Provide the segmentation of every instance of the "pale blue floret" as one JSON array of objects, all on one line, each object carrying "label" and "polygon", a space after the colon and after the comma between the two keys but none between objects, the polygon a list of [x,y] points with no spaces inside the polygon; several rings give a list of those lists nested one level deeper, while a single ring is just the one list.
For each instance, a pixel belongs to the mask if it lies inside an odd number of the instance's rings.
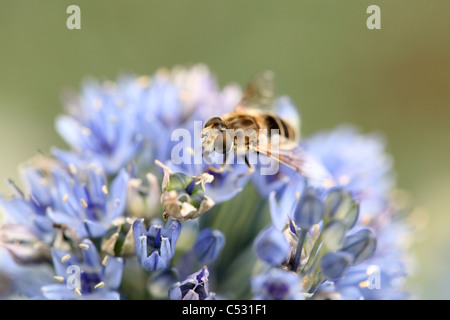
[{"label": "pale blue floret", "polygon": [[181,224],[177,221],[168,221],[165,227],[159,224],[152,224],[147,231],[142,218],[134,222],[133,227],[133,233],[135,241],[135,252],[141,265],[145,270],[152,271],[161,270],[169,266],[171,260],[175,253],[175,245],[181,232]]},{"label": "pale blue floret", "polygon": [[[44,298],[54,300],[76,300],[80,299],[101,300],[120,300],[120,295],[118,291],[122,278],[122,274],[124,263],[122,258],[117,258],[109,257],[107,263],[103,263],[94,245],[91,241],[86,239],[81,242],[86,247],[81,250],[81,256],[76,256],[72,253],[52,249],[52,255],[56,276],[64,280],[60,283],[43,286],[41,290]],[[79,284],[74,278],[78,276]]]}]

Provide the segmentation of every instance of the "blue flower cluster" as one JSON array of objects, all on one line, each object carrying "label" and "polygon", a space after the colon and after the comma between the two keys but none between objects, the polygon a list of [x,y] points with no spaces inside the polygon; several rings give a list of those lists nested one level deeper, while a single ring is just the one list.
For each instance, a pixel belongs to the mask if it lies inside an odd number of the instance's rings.
[{"label": "blue flower cluster", "polygon": [[[189,68],[176,67],[171,70],[160,70],[151,76],[122,75],[116,82],[89,80],[82,84],[81,94],[68,94],[64,101],[66,113],[56,118],[56,130],[69,146],[69,150],[53,148],[50,157],[39,155],[20,166],[21,186],[9,181],[13,194],[0,196],[0,208],[5,218],[0,228],[0,298],[65,299],[177,299],[192,300],[222,298],[285,299],[403,299],[409,296],[402,282],[408,274],[407,248],[399,243],[412,231],[392,196],[395,188],[395,177],[390,156],[385,153],[385,142],[379,134],[367,135],[350,126],[343,126],[331,131],[319,133],[302,141],[302,147],[329,171],[329,179],[318,181],[309,179],[282,165],[275,175],[263,176],[256,170],[252,176],[245,176],[248,167],[236,164],[223,171],[209,169],[207,164],[177,164],[170,159],[174,144],[172,134],[177,128],[198,135],[192,123],[230,112],[242,96],[240,86],[232,84],[221,89],[206,66],[196,65]],[[299,124],[298,110],[288,97],[278,97],[274,103],[276,113]],[[267,226],[250,222],[256,230],[248,230],[241,214],[253,208],[267,214]],[[241,296],[229,295],[233,278],[239,280]],[[188,157],[195,157],[200,150],[192,150]],[[269,211],[255,203],[268,203]]]}]

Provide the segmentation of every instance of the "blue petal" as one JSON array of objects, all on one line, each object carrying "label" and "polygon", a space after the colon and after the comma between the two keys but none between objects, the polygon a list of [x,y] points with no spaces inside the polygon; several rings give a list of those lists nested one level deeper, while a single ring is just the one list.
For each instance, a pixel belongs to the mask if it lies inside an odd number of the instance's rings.
[{"label": "blue petal", "polygon": [[88,249],[84,249],[82,250],[83,258],[83,262],[93,271],[97,273],[100,273],[102,269],[102,265],[100,259],[100,257],[96,248],[92,241],[88,239],[86,239],[82,241],[82,243],[90,247]]},{"label": "blue petal", "polygon": [[113,208],[112,214],[109,218],[112,220],[122,215],[125,209],[126,205],[127,192],[129,179],[130,179],[129,175],[124,168],[122,169],[114,180],[111,185],[111,199]]},{"label": "blue petal", "polygon": [[143,261],[142,266],[145,270],[150,271],[162,270],[163,269],[167,266],[166,261],[160,257],[156,251]]},{"label": "blue petal", "polygon": [[[141,254],[142,246],[141,244],[143,240],[142,241],[141,237],[146,235],[147,232],[145,228],[143,223],[144,219],[139,219],[135,220],[132,227],[133,229],[133,234],[135,242],[135,252],[137,256],[142,258]],[[144,237],[145,239],[145,250],[146,252],[146,237]],[[146,253],[145,252],[145,257],[144,258],[146,257]]]},{"label": "blue petal", "polygon": [[62,258],[67,255],[67,252],[54,249],[51,249],[51,252],[53,264],[55,271],[58,276],[61,276],[66,277],[67,275],[67,267],[71,265],[78,265],[81,263],[80,262],[76,257],[72,256],[66,261],[64,262],[61,261]]},{"label": "blue petal", "polygon": [[83,140],[81,136],[80,127],[80,123],[73,118],[65,115],[61,115],[56,117],[55,123],[55,127],[57,131],[60,135],[73,149],[81,151],[83,150]]},{"label": "blue petal", "polygon": [[101,300],[120,300],[120,294],[118,292],[114,291],[109,291],[101,295]]},{"label": "blue petal", "polygon": [[276,198],[276,194],[274,190],[273,192],[271,192],[269,196],[269,200],[270,212],[273,225],[279,230],[282,230],[288,220],[288,216],[287,214],[282,212],[279,207]]},{"label": "blue petal", "polygon": [[218,230],[208,228],[201,231],[198,236],[196,241],[193,246],[193,251],[196,257],[200,262],[204,264],[208,264],[215,261],[219,255],[225,244],[225,237],[223,233]]},{"label": "blue petal", "polygon": [[0,207],[7,216],[9,218],[13,221],[17,223],[22,224],[29,225],[30,220],[35,214],[33,210],[30,206],[25,200],[17,198],[7,199],[0,195]]},{"label": "blue petal", "polygon": [[111,289],[118,289],[121,283],[122,279],[122,274],[124,266],[124,260],[121,258],[110,258],[107,265],[105,266],[104,271],[104,281],[110,290]]},{"label": "blue petal", "polygon": [[52,203],[52,198],[50,193],[50,189],[48,186],[41,183],[42,176],[38,173],[36,169],[26,166],[28,167],[24,167],[23,172],[26,182],[25,180],[24,184],[28,184],[28,189],[35,199],[39,204],[39,206],[44,208]]},{"label": "blue petal", "polygon": [[41,291],[46,299],[55,300],[75,300],[80,298],[77,293],[73,290],[69,289],[66,285],[62,284],[51,284],[53,285],[49,285],[42,287]]},{"label": "blue petal", "polygon": [[96,222],[85,220],[84,222],[87,234],[89,235],[89,237],[95,238],[99,238],[103,236],[106,233],[107,229],[108,228]]},{"label": "blue petal", "polygon": [[142,265],[147,258],[147,236],[144,235],[137,238],[135,236],[136,245],[135,250],[136,256],[137,254],[138,259],[141,264]]},{"label": "blue petal", "polygon": [[101,172],[95,170],[88,170],[89,180],[89,200],[93,203],[101,208],[105,206],[106,200],[106,196],[103,190],[103,186],[106,186],[106,178],[102,170]]},{"label": "blue petal", "polygon": [[259,234],[255,240],[254,248],[259,258],[264,261],[271,264],[275,265],[279,265],[285,261],[287,257],[289,252],[290,246],[286,238],[282,232],[273,226],[269,226]]},{"label": "blue petal", "polygon": [[170,239],[171,248],[172,250],[171,255],[173,256],[175,252],[175,245],[181,233],[181,224],[179,221],[173,220],[169,220],[166,226],[162,231],[162,236],[166,237]]},{"label": "blue petal", "polygon": [[170,264],[170,261],[173,256],[172,252],[173,252],[170,241],[170,239],[163,237],[161,237],[160,254],[161,259],[165,262],[166,266]]},{"label": "blue petal", "polygon": [[200,300],[200,297],[198,293],[191,289],[185,294],[185,296],[181,299],[184,300]]},{"label": "blue petal", "polygon": [[81,220],[68,214],[64,212],[56,211],[54,211],[50,208],[48,208],[46,212],[48,217],[55,223],[58,224],[63,224],[75,229],[80,236],[86,236],[85,232],[84,227]]},{"label": "blue petal", "polygon": [[169,299],[172,300],[181,300],[182,298],[182,293],[179,285],[181,285],[178,283],[173,287],[169,289]]}]

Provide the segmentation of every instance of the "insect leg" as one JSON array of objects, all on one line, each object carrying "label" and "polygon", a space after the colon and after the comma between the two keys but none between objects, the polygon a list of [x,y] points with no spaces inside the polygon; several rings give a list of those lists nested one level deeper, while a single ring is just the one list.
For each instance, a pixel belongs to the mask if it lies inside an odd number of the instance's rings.
[{"label": "insect leg", "polygon": [[253,165],[249,162],[247,155],[244,156],[245,162],[245,163],[247,166],[249,170],[248,172],[244,173],[239,175],[238,178],[239,179],[246,176],[253,174],[255,170]]},{"label": "insect leg", "polygon": [[227,165],[227,153],[224,153],[223,156],[223,162],[219,168],[217,168],[211,165],[206,169],[203,171],[206,172],[211,171],[215,173],[221,173],[226,169],[232,169],[228,166]]}]

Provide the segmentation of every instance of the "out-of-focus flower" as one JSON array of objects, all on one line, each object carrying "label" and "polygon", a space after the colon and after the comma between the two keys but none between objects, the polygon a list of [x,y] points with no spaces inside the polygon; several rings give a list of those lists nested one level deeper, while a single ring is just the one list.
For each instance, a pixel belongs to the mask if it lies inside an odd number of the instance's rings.
[{"label": "out-of-focus flower", "polygon": [[[359,200],[361,204],[361,218],[367,215],[375,215],[385,209],[388,203],[389,195],[394,185],[395,176],[392,170],[392,157],[385,152],[385,142],[382,136],[377,134],[363,134],[355,128],[351,126],[342,126],[330,131],[320,132],[312,136],[307,138],[304,142],[305,149],[324,165],[334,179],[334,183],[350,192],[354,198]],[[321,182],[310,181],[311,184],[317,187],[328,187],[332,185],[322,185]]]},{"label": "out-of-focus flower", "polygon": [[[410,295],[405,285],[406,276],[411,272],[410,258],[408,254],[408,240],[411,236],[412,226],[408,224],[404,217],[398,216],[394,208],[391,207],[388,212],[382,212],[379,216],[364,222],[375,231],[377,242],[377,248],[371,257],[358,265],[350,267],[345,277],[335,282],[333,287],[327,290],[333,291],[343,299],[362,299],[381,300],[386,299],[390,300],[407,299]],[[323,291],[323,287],[319,287],[319,291]]]},{"label": "out-of-focus flower", "polygon": [[169,292],[169,296],[170,300],[213,300],[215,297],[215,293],[209,291],[209,272],[206,266],[197,272],[187,277],[184,281],[176,283],[170,288]]},{"label": "out-of-focus flower", "polygon": [[180,222],[173,220],[168,221],[165,227],[158,224],[151,225],[147,232],[143,219],[138,219],[133,224],[133,231],[135,243],[135,252],[142,267],[146,270],[152,271],[164,269],[169,266],[171,260],[175,253],[175,246],[181,231],[181,226]]},{"label": "out-of-focus flower", "polygon": [[353,257],[352,264],[358,264],[363,261],[372,256],[375,250],[376,246],[376,241],[375,234],[371,230],[367,229],[362,229],[346,237],[343,244],[342,248],[340,250],[347,253],[350,253]]},{"label": "out-of-focus flower", "polygon": [[[46,214],[47,208],[54,205],[54,186],[48,170],[54,170],[55,164],[44,161],[39,163],[39,166],[23,165],[20,169],[20,174],[22,178],[22,182],[25,187],[24,192],[13,182],[9,179],[9,183],[13,190],[14,196],[0,196],[0,213],[5,213],[5,223],[20,225],[27,228],[33,234],[38,238],[46,243],[50,243],[54,236],[54,229],[51,221]],[[45,162],[45,168],[43,168],[43,162]]]},{"label": "out-of-focus flower", "polygon": [[352,254],[347,252],[339,251],[335,252],[329,253],[322,258],[320,262],[320,266],[323,273],[326,278],[332,281],[339,279],[344,277],[354,258]]},{"label": "out-of-focus flower", "polygon": [[[82,87],[82,94],[78,97],[72,97],[65,102],[66,115],[58,116],[55,123],[56,129],[61,136],[72,148],[72,154],[81,160],[94,161],[102,166],[109,175],[118,172],[137,152],[141,142],[141,137],[135,126],[136,112],[136,106],[130,104],[125,95],[126,87],[105,81],[101,83],[91,80],[85,82]],[[54,153],[62,162],[68,158],[58,156],[67,154],[59,153],[56,148]]]},{"label": "out-of-focus flower", "polygon": [[[346,276],[336,282],[330,287],[327,281],[318,290],[317,294],[323,293],[325,286],[327,292],[331,292],[343,299],[403,299],[407,297],[404,285],[404,279],[409,271],[409,264],[405,257],[404,239],[409,238],[410,227],[405,219],[400,217],[398,213],[391,208],[391,197],[395,180],[395,175],[392,169],[392,158],[385,151],[385,141],[379,134],[363,134],[353,127],[349,126],[342,126],[332,131],[318,133],[305,141],[305,148],[322,162],[342,189],[348,190],[359,202],[359,219],[350,218],[348,223],[354,223],[356,229],[370,227],[377,242],[377,247],[370,258],[355,266],[349,266]],[[369,271],[378,270],[376,274],[384,284],[376,288],[368,285]],[[338,193],[334,192],[334,202],[338,203]],[[331,214],[340,215],[336,211]]]},{"label": "out-of-focus flower", "polygon": [[295,174],[289,181],[282,190],[280,190],[277,192],[274,191],[270,193],[269,198],[270,211],[272,223],[281,231],[286,225],[292,217],[295,207],[300,196],[303,192],[305,186],[304,181],[299,174]]},{"label": "out-of-focus flower", "polygon": [[[288,186],[282,191],[287,193],[280,196],[280,204],[276,201],[275,192],[270,195],[271,210],[286,210],[285,215],[294,219],[286,223],[282,234],[285,240],[289,245],[284,256],[285,260],[283,267],[298,273],[303,277],[306,293],[313,293],[326,280],[334,281],[343,278],[351,266],[357,265],[369,258],[375,250],[376,240],[373,232],[369,229],[353,230],[358,217],[359,210],[358,202],[352,199],[349,193],[339,188],[335,188],[325,192],[323,196],[312,188],[305,189],[296,183]],[[262,260],[266,261],[264,252],[257,254]],[[276,219],[281,216],[275,212],[271,217]],[[304,192],[300,195],[298,191],[288,189],[298,188]],[[277,220],[272,222],[277,225]]]},{"label": "out-of-focus flower", "polygon": [[0,248],[0,300],[13,299],[37,299],[42,298],[41,287],[51,282],[54,274],[51,266],[45,263],[37,264],[18,264],[6,249]]},{"label": "out-of-focus flower", "polygon": [[253,295],[253,299],[258,300],[303,300],[304,298],[302,291],[301,280],[297,274],[291,271],[287,271],[275,268],[266,273],[258,275],[252,278],[251,283]]},{"label": "out-of-focus flower", "polygon": [[312,226],[319,223],[322,219],[324,210],[323,205],[321,200],[317,197],[312,189],[307,189],[304,193],[299,200],[297,204],[296,208],[293,213],[293,219],[297,226],[308,229]]},{"label": "out-of-focus flower", "polygon": [[174,283],[176,283],[179,279],[179,271],[175,268],[167,268],[157,272],[151,274],[148,280],[148,288],[149,292],[153,298],[160,299],[167,299],[168,292]]},{"label": "out-of-focus flower", "polygon": [[146,176],[147,183],[145,185],[141,179],[131,178],[129,183],[127,195],[127,207],[126,209],[127,213],[138,219],[143,218],[149,221],[154,218],[160,213],[161,209],[159,205],[161,197],[160,187],[157,178],[153,174],[149,173]]},{"label": "out-of-focus flower", "polygon": [[45,262],[50,260],[50,246],[44,242],[35,235],[25,226],[16,224],[6,224],[0,227],[0,247],[6,248],[17,263],[28,264]]},{"label": "out-of-focus flower", "polygon": [[219,255],[225,244],[225,237],[223,233],[218,230],[214,230],[209,228],[206,228],[201,231],[198,236],[196,241],[193,246],[193,251],[198,261],[204,264],[208,264],[215,261]]},{"label": "out-of-focus flower", "polygon": [[117,291],[121,281],[123,268],[124,264],[122,258],[116,258],[110,257],[102,261],[93,243],[89,240],[83,240],[80,245],[81,255],[77,255],[52,249],[52,256],[56,274],[55,280],[63,283],[55,284],[50,284],[42,287],[43,296],[47,299],[56,300],[75,300],[79,299],[94,300],[116,300],[120,299],[120,295]]},{"label": "out-of-focus flower", "polygon": [[215,204],[212,199],[205,195],[205,184],[213,181],[213,176],[204,172],[200,177],[192,177],[182,173],[175,173],[168,167],[157,161],[157,164],[163,168],[164,172],[164,176],[162,184],[162,188],[163,192],[161,196],[161,204],[164,210],[164,219],[170,218],[174,220],[185,221],[185,220],[194,219],[200,216],[210,209]]}]

